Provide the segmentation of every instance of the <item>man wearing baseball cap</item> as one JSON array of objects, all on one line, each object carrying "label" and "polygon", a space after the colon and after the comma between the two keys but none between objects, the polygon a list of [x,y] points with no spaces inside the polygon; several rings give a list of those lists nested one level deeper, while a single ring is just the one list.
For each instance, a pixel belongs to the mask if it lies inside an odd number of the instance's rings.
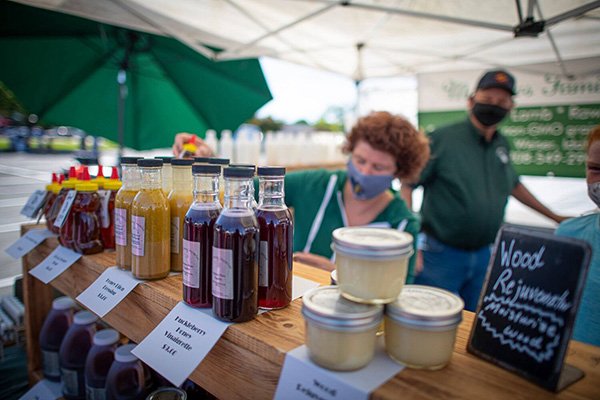
[{"label": "man wearing baseball cap", "polygon": [[414,283],[444,288],[460,295],[465,302],[465,308],[472,311],[476,308],[496,234],[503,222],[505,207],[511,195],[521,202],[558,223],[567,217],[556,215],[536,199],[520,181],[510,160],[509,145],[505,137],[498,131],[497,126],[508,114],[514,106],[513,97],[516,93],[514,77],[503,69],[485,72],[478,82],[475,91],[467,100],[468,116],[465,120],[439,129],[431,133],[431,158],[417,182],[402,184],[402,196],[410,207],[412,203],[412,188],[423,185],[424,191],[421,213],[422,231],[419,237],[419,246],[421,257],[417,258],[417,270],[422,264],[422,269]]}]

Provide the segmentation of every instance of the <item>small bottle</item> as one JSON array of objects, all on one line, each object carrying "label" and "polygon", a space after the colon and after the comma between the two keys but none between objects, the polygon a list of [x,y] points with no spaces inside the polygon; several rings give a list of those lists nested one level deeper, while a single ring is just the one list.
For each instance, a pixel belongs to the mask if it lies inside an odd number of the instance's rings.
[{"label": "small bottle", "polygon": [[53,301],[51,310],[44,322],[40,331],[39,341],[42,355],[42,364],[44,377],[52,381],[60,381],[59,350],[62,342],[67,332],[73,321],[73,315],[75,304],[71,298],[65,296],[57,298]]},{"label": "small bottle", "polygon": [[[78,183],[78,179],[75,177],[76,175],[75,167],[70,167],[69,173],[69,177],[67,180],[63,181],[61,189],[58,195],[54,205],[50,212],[51,218],[54,222],[51,231],[56,234],[60,235],[61,225],[56,224],[58,216],[66,198],[69,192],[75,189],[76,184]],[[59,235],[59,241],[64,247],[63,241]],[[68,232],[68,236],[70,237],[71,232]],[[67,222],[63,221],[63,225]]]},{"label": "small bottle", "polygon": [[109,249],[114,250],[116,245],[115,240],[115,205],[116,195],[122,186],[122,182],[118,179],[118,175],[116,167],[113,167],[113,172],[110,179],[106,180],[104,184],[105,196],[101,198],[100,218],[101,224],[101,239],[105,250]]},{"label": "small bottle", "polygon": [[212,307],[212,247],[214,236],[214,224],[222,208],[218,198],[221,167],[217,165],[194,165],[192,169],[194,184],[194,200],[185,217],[183,235],[183,300],[189,305],[195,307]]},{"label": "small bottle", "polygon": [[212,263],[213,269],[212,274],[213,314],[221,320],[233,322],[241,322],[251,320],[257,314],[258,276],[258,259],[259,229],[257,220],[251,206],[251,191],[253,171],[246,168],[233,168],[229,167],[224,169],[225,187],[225,198],[223,210],[215,222]]},{"label": "small bottle", "polygon": [[[228,165],[231,167],[242,168],[248,168],[252,170],[254,175],[256,172],[256,166],[252,164],[243,164],[235,163],[237,164],[232,164]],[[255,189],[254,185],[252,185],[251,190],[252,204],[252,208],[256,214],[256,212],[258,205],[258,204],[255,197]]]},{"label": "small bottle", "polygon": [[162,179],[161,183],[162,185],[162,189],[166,198],[169,194],[172,189],[172,171],[171,160],[174,158],[170,156],[160,156],[155,158],[163,161],[162,172]]},{"label": "small bottle", "polygon": [[122,177],[122,186],[117,193],[115,197],[115,208],[114,212],[115,222],[115,234],[116,264],[120,269],[131,270],[131,205],[140,188],[141,179],[139,168],[137,165],[138,157],[121,157]]},{"label": "small bottle", "polygon": [[217,155],[218,153],[218,142],[217,138],[216,131],[212,129],[208,129],[205,134],[205,142],[207,146],[211,149],[212,154]]},{"label": "small bottle", "polygon": [[220,157],[229,159],[233,159],[233,151],[234,145],[232,137],[232,131],[226,129],[221,132],[221,137],[219,145],[220,152],[219,153]]},{"label": "small bottle", "polygon": [[273,309],[286,307],[291,302],[292,292],[293,222],[291,213],[284,201],[284,187],[285,167],[258,167],[259,185],[259,201],[256,215],[260,229],[259,283],[259,294],[258,301],[259,307],[266,309]]},{"label": "small bottle", "polygon": [[170,214],[169,203],[161,187],[163,162],[159,159],[139,159],[138,164],[141,174],[141,188],[131,204],[131,239],[132,259],[131,269],[134,277],[141,279],[158,279],[166,277],[170,270]]},{"label": "small bottle", "polygon": [[174,159],[171,161],[173,177],[173,188],[168,197],[171,217],[171,271],[176,272],[181,272],[183,268],[182,260],[183,256],[182,242],[183,238],[183,228],[185,216],[193,200],[192,189],[192,169],[193,159]]},{"label": "small bottle", "polygon": [[97,193],[98,185],[90,182],[90,177],[87,167],[84,168],[82,180],[74,187],[77,192],[71,211],[71,215],[73,227],[73,249],[82,254],[96,254],[103,250],[100,231],[101,226],[99,216],[100,202],[100,198]]},{"label": "small bottle", "polygon": [[44,216],[46,220],[46,226],[50,231],[55,220],[50,220],[50,211],[61,189],[60,183],[56,173],[52,173],[52,180],[50,184],[46,185],[46,198],[44,206],[42,211]]},{"label": "small bottle", "polygon": [[[221,170],[223,174],[224,168],[228,167],[230,163],[230,159],[224,158],[210,158],[209,162],[207,163],[215,165],[220,165],[222,169]],[[223,175],[221,174],[219,182],[219,199],[222,205],[223,205],[224,201],[224,182]]]},{"label": "small bottle", "polygon": [[95,333],[93,340],[93,344],[86,358],[84,374],[85,378],[85,383],[86,399],[93,400],[106,399],[106,377],[111,366],[114,360],[114,354],[118,345],[119,337],[119,333],[113,329],[104,329]]},{"label": "small bottle", "polygon": [[106,380],[106,400],[144,399],[148,391],[147,383],[150,378],[149,371],[135,355],[130,352],[135,348],[134,344],[126,344],[117,348],[114,355],[115,358],[108,372]]},{"label": "small bottle", "polygon": [[86,357],[92,345],[94,335],[96,331],[96,322],[98,318],[89,311],[79,311],[74,316],[73,323],[69,328],[62,342],[59,352],[59,359],[60,365],[63,397],[68,400],[74,400],[85,399],[85,378],[84,373]]}]

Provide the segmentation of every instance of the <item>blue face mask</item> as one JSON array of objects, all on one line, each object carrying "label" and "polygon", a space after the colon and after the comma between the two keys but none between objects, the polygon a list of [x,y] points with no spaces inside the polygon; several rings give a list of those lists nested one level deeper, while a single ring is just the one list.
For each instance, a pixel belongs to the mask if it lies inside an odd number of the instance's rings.
[{"label": "blue face mask", "polygon": [[367,175],[360,173],[350,159],[347,165],[348,175],[352,188],[352,192],[355,198],[362,200],[371,199],[382,193],[389,188],[394,178],[392,175]]}]

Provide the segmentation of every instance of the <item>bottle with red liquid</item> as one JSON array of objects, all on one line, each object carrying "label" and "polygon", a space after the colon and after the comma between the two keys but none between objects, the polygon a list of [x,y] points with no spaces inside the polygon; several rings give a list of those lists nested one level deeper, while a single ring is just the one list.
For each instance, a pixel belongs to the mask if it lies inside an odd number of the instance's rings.
[{"label": "bottle with red liquid", "polygon": [[212,306],[212,247],[214,236],[214,224],[222,208],[218,198],[219,192],[219,179],[222,168],[218,165],[193,165],[192,170],[194,185],[194,201],[185,216],[183,238],[183,300],[189,305],[195,307],[204,307],[208,308]]},{"label": "bottle with red liquid", "polygon": [[[77,192],[70,214],[65,225],[71,222],[73,235],[73,249],[82,254],[94,254],[103,251],[103,246],[100,237],[100,221],[98,215],[98,211],[100,207],[100,198],[97,192],[98,185],[90,182],[89,173],[87,167],[83,169],[82,180],[77,184],[75,188]],[[64,227],[61,230],[61,236]]]},{"label": "bottle with red liquid", "polygon": [[59,352],[59,361],[60,365],[63,397],[68,400],[76,400],[85,399],[86,394],[85,387],[85,380],[84,371],[86,359],[93,342],[93,337],[96,331],[96,322],[98,318],[89,311],[80,311],[75,314],[73,321],[62,342]]},{"label": "bottle with red liquid", "polygon": [[104,190],[101,196],[101,205],[99,209],[100,220],[101,226],[100,230],[101,234],[101,239],[104,249],[114,250],[116,246],[115,237],[115,202],[116,194],[122,186],[122,182],[118,178],[118,172],[116,167],[113,167],[111,178],[104,181]]},{"label": "bottle with red liquid", "polygon": [[87,400],[102,400],[106,398],[106,378],[109,370],[114,360],[114,356],[120,337],[118,332],[113,329],[104,329],[95,333],[93,340],[93,344],[86,358],[84,374],[85,378],[85,391]]},{"label": "bottle with red liquid", "polygon": [[224,207],[215,224],[213,244],[212,267],[213,314],[220,320],[232,322],[243,322],[253,319],[257,313],[258,289],[258,282],[259,226],[252,208],[251,188],[254,171],[246,168],[237,168],[227,167],[223,173],[225,184]]},{"label": "bottle with red liquid", "polygon": [[260,227],[259,278],[259,285],[258,304],[261,309],[274,309],[286,307],[291,302],[292,292],[293,223],[292,216],[284,200],[284,187],[285,167],[258,167],[259,185],[259,201],[256,215]]},{"label": "bottle with red liquid", "polygon": [[[63,181],[61,184],[61,189],[58,194],[53,206],[49,211],[49,218],[52,222],[51,228],[50,230],[55,234],[59,235],[60,233],[61,224],[58,224],[56,220],[67,196],[70,191],[74,190],[76,185],[78,181],[76,177],[76,172],[75,167],[71,166],[69,172],[68,179]],[[62,239],[59,237],[59,243]]]},{"label": "bottle with red liquid", "polygon": [[150,381],[149,371],[135,355],[130,352],[136,347],[133,343],[119,346],[115,352],[115,359],[110,368],[106,380],[106,400],[143,400],[149,391],[148,382]]},{"label": "bottle with red liquid", "polygon": [[65,296],[57,298],[53,301],[51,310],[44,322],[40,331],[39,341],[42,355],[42,364],[44,377],[52,381],[60,381],[59,350],[62,342],[67,332],[73,321],[73,315],[75,304],[71,298]]},{"label": "bottle with red liquid", "polygon": [[52,173],[52,179],[50,184],[46,185],[46,197],[42,212],[46,220],[46,225],[49,231],[51,230],[51,226],[53,222],[50,224],[49,217],[49,212],[53,205],[57,197],[59,192],[60,192],[61,186],[58,181],[57,173]]}]

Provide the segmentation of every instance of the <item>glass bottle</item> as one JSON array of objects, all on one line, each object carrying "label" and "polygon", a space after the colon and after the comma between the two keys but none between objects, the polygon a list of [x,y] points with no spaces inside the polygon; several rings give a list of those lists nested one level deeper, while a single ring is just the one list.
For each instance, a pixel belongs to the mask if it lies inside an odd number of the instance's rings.
[{"label": "glass bottle", "polygon": [[[208,162],[210,164],[216,165],[220,165],[222,169],[222,174],[225,168],[229,166],[230,160],[231,159],[225,158],[210,158]],[[224,180],[223,175],[220,176],[219,185],[219,200],[222,205],[224,204]]]},{"label": "glass bottle", "polygon": [[[252,170],[254,175],[256,172],[256,166],[252,164],[231,164],[228,166],[232,167],[241,168],[248,168]],[[251,187],[252,207],[252,208],[256,214],[258,203],[256,202],[255,193],[255,188],[253,184]]]},{"label": "glass bottle", "polygon": [[122,182],[117,179],[107,179],[104,183],[104,191],[106,192],[105,197],[101,198],[100,218],[101,224],[101,239],[105,250],[110,249],[114,250],[116,245],[115,238],[115,207],[116,195],[122,186]]},{"label": "glass bottle", "polygon": [[91,183],[87,166],[83,172],[83,179],[76,185],[75,189],[77,192],[71,211],[71,215],[73,227],[73,249],[82,254],[96,254],[103,250],[100,231],[101,224],[99,218],[100,198],[97,192],[98,188],[97,184]]},{"label": "glass bottle", "polygon": [[259,185],[259,201],[256,215],[260,229],[259,274],[259,285],[258,306],[265,309],[273,309],[285,307],[291,302],[292,290],[293,222],[291,213],[284,201],[284,187],[285,167],[258,167]]},{"label": "glass bottle", "polygon": [[[63,221],[62,225],[57,225],[57,219],[67,196],[71,191],[75,190],[75,186],[79,181],[76,179],[69,179],[63,182],[62,187],[55,201],[55,204],[51,212],[54,222],[52,226],[52,232],[59,235],[58,239],[61,245],[71,248],[72,242],[72,225],[68,219],[68,217]],[[64,237],[62,231],[65,226]]]},{"label": "glass bottle", "polygon": [[39,342],[42,355],[42,363],[43,373],[45,378],[53,381],[60,381],[59,350],[62,342],[67,332],[73,321],[73,315],[75,304],[73,300],[66,296],[57,298],[53,301],[51,310],[44,322],[40,331]]},{"label": "glass bottle", "polygon": [[131,204],[131,249],[132,253],[131,260],[131,269],[134,277],[141,279],[158,279],[166,277],[170,270],[170,216],[169,203],[162,189],[162,159],[139,159],[138,164],[141,174],[141,188]]},{"label": "glass bottle", "polygon": [[213,312],[216,317],[224,321],[241,322],[253,319],[257,312],[258,278],[258,258],[259,228],[257,220],[251,206],[251,191],[253,171],[245,168],[233,168],[229,167],[224,169],[225,188],[224,205],[223,210],[215,222],[212,263],[213,268],[212,275]]},{"label": "glass bottle", "polygon": [[85,389],[87,400],[106,399],[106,377],[111,366],[114,360],[114,354],[117,347],[120,336],[116,330],[112,329],[104,329],[95,333],[93,340],[93,344],[86,358],[84,374],[85,378]]},{"label": "glass bottle", "polygon": [[115,197],[115,208],[114,212],[116,260],[117,267],[126,270],[131,270],[131,205],[140,188],[141,179],[139,168],[137,164],[139,157],[121,157],[122,177],[122,186],[117,193]]},{"label": "glass bottle", "polygon": [[183,234],[183,228],[185,216],[193,201],[192,186],[192,169],[193,159],[172,159],[171,163],[172,167],[173,183],[173,187],[168,197],[170,209],[171,221],[171,271],[176,272],[181,272],[183,268],[182,264],[183,252],[182,246]]},{"label": "glass bottle", "polygon": [[166,198],[173,188],[172,183],[172,166],[171,162],[174,157],[168,156],[159,156],[154,158],[163,160],[162,173],[162,189]]},{"label": "glass bottle", "polygon": [[220,165],[194,165],[192,169],[194,184],[194,200],[185,217],[183,240],[183,300],[189,305],[195,307],[212,307],[212,247],[214,236],[214,224],[222,208],[218,198],[221,169]]}]

